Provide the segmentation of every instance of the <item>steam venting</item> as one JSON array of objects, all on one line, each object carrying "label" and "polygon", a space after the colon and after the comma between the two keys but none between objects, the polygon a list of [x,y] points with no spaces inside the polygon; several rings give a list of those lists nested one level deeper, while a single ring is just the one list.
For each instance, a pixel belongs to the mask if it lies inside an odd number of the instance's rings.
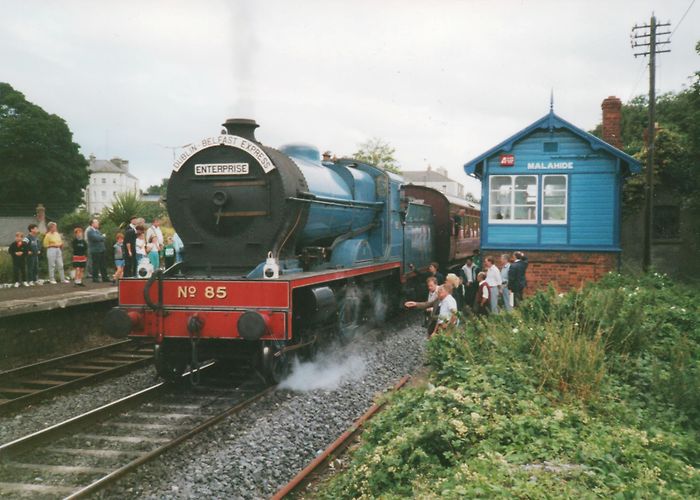
[{"label": "steam venting", "polygon": [[376,294],[374,298],[373,307],[373,316],[376,322],[380,324],[385,322],[388,309],[388,305],[384,299],[384,294]]},{"label": "steam venting", "polygon": [[303,392],[317,390],[335,390],[344,383],[360,379],[366,373],[366,360],[357,353],[349,354],[340,349],[334,352],[320,353],[317,359],[311,362],[301,362],[295,360],[290,376],[280,384],[280,388]]}]

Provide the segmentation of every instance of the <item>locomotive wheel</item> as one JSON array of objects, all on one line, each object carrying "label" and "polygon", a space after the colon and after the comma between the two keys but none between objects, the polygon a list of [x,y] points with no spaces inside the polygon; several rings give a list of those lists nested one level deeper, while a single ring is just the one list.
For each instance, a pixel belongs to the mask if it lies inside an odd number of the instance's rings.
[{"label": "locomotive wheel", "polygon": [[387,287],[385,283],[381,283],[375,287],[373,294],[370,298],[370,305],[372,317],[371,316],[372,321],[375,325],[379,325],[383,324],[388,316],[391,307],[390,298]]},{"label": "locomotive wheel", "polygon": [[341,343],[349,343],[354,337],[361,323],[362,301],[362,297],[357,287],[352,287],[348,288],[343,299],[341,301],[341,305],[339,309],[338,320],[338,332]]},{"label": "locomotive wheel", "polygon": [[186,363],[183,359],[178,359],[171,355],[168,355],[162,345],[156,344],[154,347],[154,362],[157,373],[159,376],[169,383],[180,383],[182,380],[182,375],[186,368]]},{"label": "locomotive wheel", "polygon": [[319,351],[319,341],[317,340],[318,341],[314,342],[305,349],[305,353],[304,354],[306,359],[310,361],[313,361],[316,357]]},{"label": "locomotive wheel", "polygon": [[319,342],[318,337],[314,342],[304,348],[299,350],[299,356],[301,360],[306,361],[310,361],[316,358],[319,348]]}]

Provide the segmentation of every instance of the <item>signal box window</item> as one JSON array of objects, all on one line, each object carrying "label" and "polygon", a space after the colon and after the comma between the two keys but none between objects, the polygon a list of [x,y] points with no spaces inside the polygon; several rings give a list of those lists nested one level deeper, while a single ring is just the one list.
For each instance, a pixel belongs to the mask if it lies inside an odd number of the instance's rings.
[{"label": "signal box window", "polygon": [[542,223],[549,224],[563,224],[567,222],[567,175],[543,175],[542,202]]},{"label": "signal box window", "polygon": [[489,178],[490,185],[489,210],[489,223],[536,223],[537,216],[538,186],[537,176],[527,175],[496,175]]}]

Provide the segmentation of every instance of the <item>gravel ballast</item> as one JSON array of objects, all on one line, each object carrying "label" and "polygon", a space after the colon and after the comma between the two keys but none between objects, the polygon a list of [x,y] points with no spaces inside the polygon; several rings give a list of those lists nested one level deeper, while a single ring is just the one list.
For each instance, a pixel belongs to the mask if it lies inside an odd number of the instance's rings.
[{"label": "gravel ballast", "polygon": [[103,382],[78,389],[65,394],[59,395],[23,409],[17,413],[4,416],[0,416],[0,443],[5,443],[60,422],[153,385],[160,382],[153,367],[148,367],[137,370],[126,375],[109,379]]},{"label": "gravel ballast", "polygon": [[213,428],[199,435],[125,477],[112,487],[97,495],[103,498],[267,498],[292,478],[343,432],[372,405],[375,396],[395,384],[403,375],[417,371],[424,364],[425,332],[415,316],[407,315],[384,327],[382,333],[365,335],[349,345],[320,355],[315,362],[298,365],[289,380],[271,394]]}]

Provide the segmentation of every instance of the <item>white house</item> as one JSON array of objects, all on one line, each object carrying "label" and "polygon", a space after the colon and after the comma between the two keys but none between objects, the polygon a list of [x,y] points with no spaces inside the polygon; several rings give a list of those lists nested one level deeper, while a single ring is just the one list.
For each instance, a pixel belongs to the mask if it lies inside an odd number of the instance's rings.
[{"label": "white house", "polygon": [[89,162],[90,179],[85,191],[85,202],[88,213],[94,214],[99,213],[106,207],[111,206],[117,195],[126,192],[140,193],[138,178],[129,172],[129,161],[118,158],[114,158],[110,160],[98,160],[94,155],[90,155]]},{"label": "white house", "polygon": [[427,186],[437,190],[444,194],[460,198],[465,198],[464,187],[461,183],[449,178],[446,169],[439,167],[433,170],[431,166],[428,166],[427,170],[421,171],[402,171],[402,174],[407,183],[417,185]]}]

